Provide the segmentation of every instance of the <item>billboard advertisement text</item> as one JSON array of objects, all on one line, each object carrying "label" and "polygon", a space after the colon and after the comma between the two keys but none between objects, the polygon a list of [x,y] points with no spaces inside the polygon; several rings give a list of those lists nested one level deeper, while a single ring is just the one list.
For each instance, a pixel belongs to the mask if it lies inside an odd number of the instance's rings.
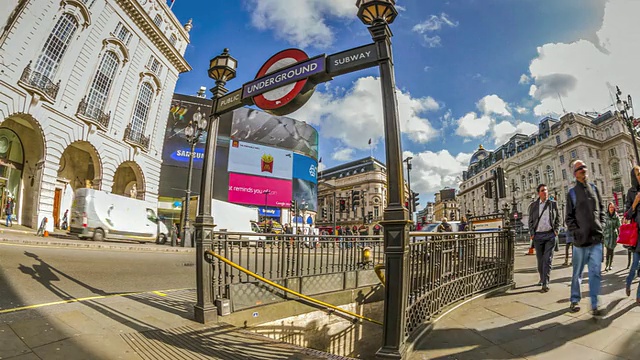
[{"label": "billboard advertisement text", "polygon": [[287,180],[268,178],[241,174],[229,173],[228,198],[228,202],[261,206],[284,207],[290,207],[292,192],[292,182]]}]

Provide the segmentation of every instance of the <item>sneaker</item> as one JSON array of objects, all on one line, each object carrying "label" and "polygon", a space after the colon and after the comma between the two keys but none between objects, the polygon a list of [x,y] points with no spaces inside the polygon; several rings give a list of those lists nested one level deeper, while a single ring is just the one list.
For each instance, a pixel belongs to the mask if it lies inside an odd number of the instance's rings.
[{"label": "sneaker", "polygon": [[579,303],[575,302],[572,302],[570,306],[570,311],[574,313],[580,311],[580,308]]},{"label": "sneaker", "polygon": [[602,317],[604,315],[602,310],[597,308],[593,309],[592,308],[591,315],[595,317]]},{"label": "sneaker", "polygon": [[547,285],[543,285],[541,290],[543,294],[544,293],[545,293],[549,291],[550,290],[548,286]]}]

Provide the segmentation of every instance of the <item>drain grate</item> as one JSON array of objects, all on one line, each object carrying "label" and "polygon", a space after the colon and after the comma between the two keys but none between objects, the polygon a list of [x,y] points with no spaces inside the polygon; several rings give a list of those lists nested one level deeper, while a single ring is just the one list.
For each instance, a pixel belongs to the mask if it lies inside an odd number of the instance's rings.
[{"label": "drain grate", "polygon": [[170,360],[187,359],[191,360],[208,359],[240,360],[255,359],[267,360],[286,359],[326,359],[339,360],[347,358],[325,353],[280,342],[246,331],[240,330],[230,325],[220,325],[222,326],[203,328],[199,329],[188,326],[162,330],[154,330],[136,333],[122,334],[122,338],[142,359],[155,360]]}]

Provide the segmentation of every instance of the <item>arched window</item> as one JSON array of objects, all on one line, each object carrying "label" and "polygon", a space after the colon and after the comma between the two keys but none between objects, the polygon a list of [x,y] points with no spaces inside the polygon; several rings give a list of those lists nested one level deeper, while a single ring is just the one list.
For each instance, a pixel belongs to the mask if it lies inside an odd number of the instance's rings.
[{"label": "arched window", "polygon": [[535,184],[537,185],[541,183],[541,178],[539,170],[536,169],[534,173],[535,179]]},{"label": "arched window", "polygon": [[144,82],[141,86],[136,102],[132,118],[131,126],[131,130],[134,137],[138,137],[142,135],[145,129],[146,123],[149,113],[151,103],[153,95],[153,90],[150,84]]},{"label": "arched window", "polygon": [[617,161],[615,161],[611,163],[611,172],[612,176],[616,176],[620,175],[620,169],[619,162]]},{"label": "arched window", "polygon": [[61,61],[78,26],[76,18],[70,14],[64,12],[58,21],[50,34],[36,63],[35,72],[50,79],[55,73]]},{"label": "arched window", "polygon": [[521,190],[524,190],[526,187],[526,179],[525,175],[522,175],[521,178]]},{"label": "arched window", "polygon": [[94,118],[98,118],[104,110],[106,103],[118,66],[118,58],[113,52],[109,51],[104,54],[93,80],[87,100],[87,108],[86,115]]},{"label": "arched window", "polygon": [[528,173],[529,187],[533,187],[533,177],[532,173]]},{"label": "arched window", "polygon": [[549,164],[548,166],[547,164],[546,170],[546,174],[547,180],[546,180],[548,184],[553,184],[554,182],[554,171]]}]

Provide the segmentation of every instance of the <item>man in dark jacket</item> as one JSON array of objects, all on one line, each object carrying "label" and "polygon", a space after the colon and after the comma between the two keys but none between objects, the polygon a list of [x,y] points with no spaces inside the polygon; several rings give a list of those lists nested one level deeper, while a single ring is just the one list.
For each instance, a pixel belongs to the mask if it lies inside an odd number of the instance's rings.
[{"label": "man in dark jacket", "polygon": [[567,197],[566,220],[567,228],[573,239],[573,270],[570,300],[570,311],[575,312],[580,310],[579,304],[581,297],[580,284],[585,265],[588,267],[589,287],[592,312],[593,316],[600,316],[601,312],[598,308],[598,296],[600,291],[603,231],[603,226],[605,219],[605,213],[601,197],[597,188],[594,184],[587,182],[587,166],[582,160],[576,160],[573,164],[573,169],[576,180],[575,186],[569,190]]},{"label": "man in dark jacket", "polygon": [[530,204],[529,209],[529,225],[530,237],[533,242],[535,249],[539,276],[542,287],[542,292],[549,292],[549,285],[551,266],[555,244],[555,239],[559,231],[560,223],[560,216],[556,202],[549,198],[548,193],[548,187],[544,184],[540,184],[537,188],[539,198]]}]

